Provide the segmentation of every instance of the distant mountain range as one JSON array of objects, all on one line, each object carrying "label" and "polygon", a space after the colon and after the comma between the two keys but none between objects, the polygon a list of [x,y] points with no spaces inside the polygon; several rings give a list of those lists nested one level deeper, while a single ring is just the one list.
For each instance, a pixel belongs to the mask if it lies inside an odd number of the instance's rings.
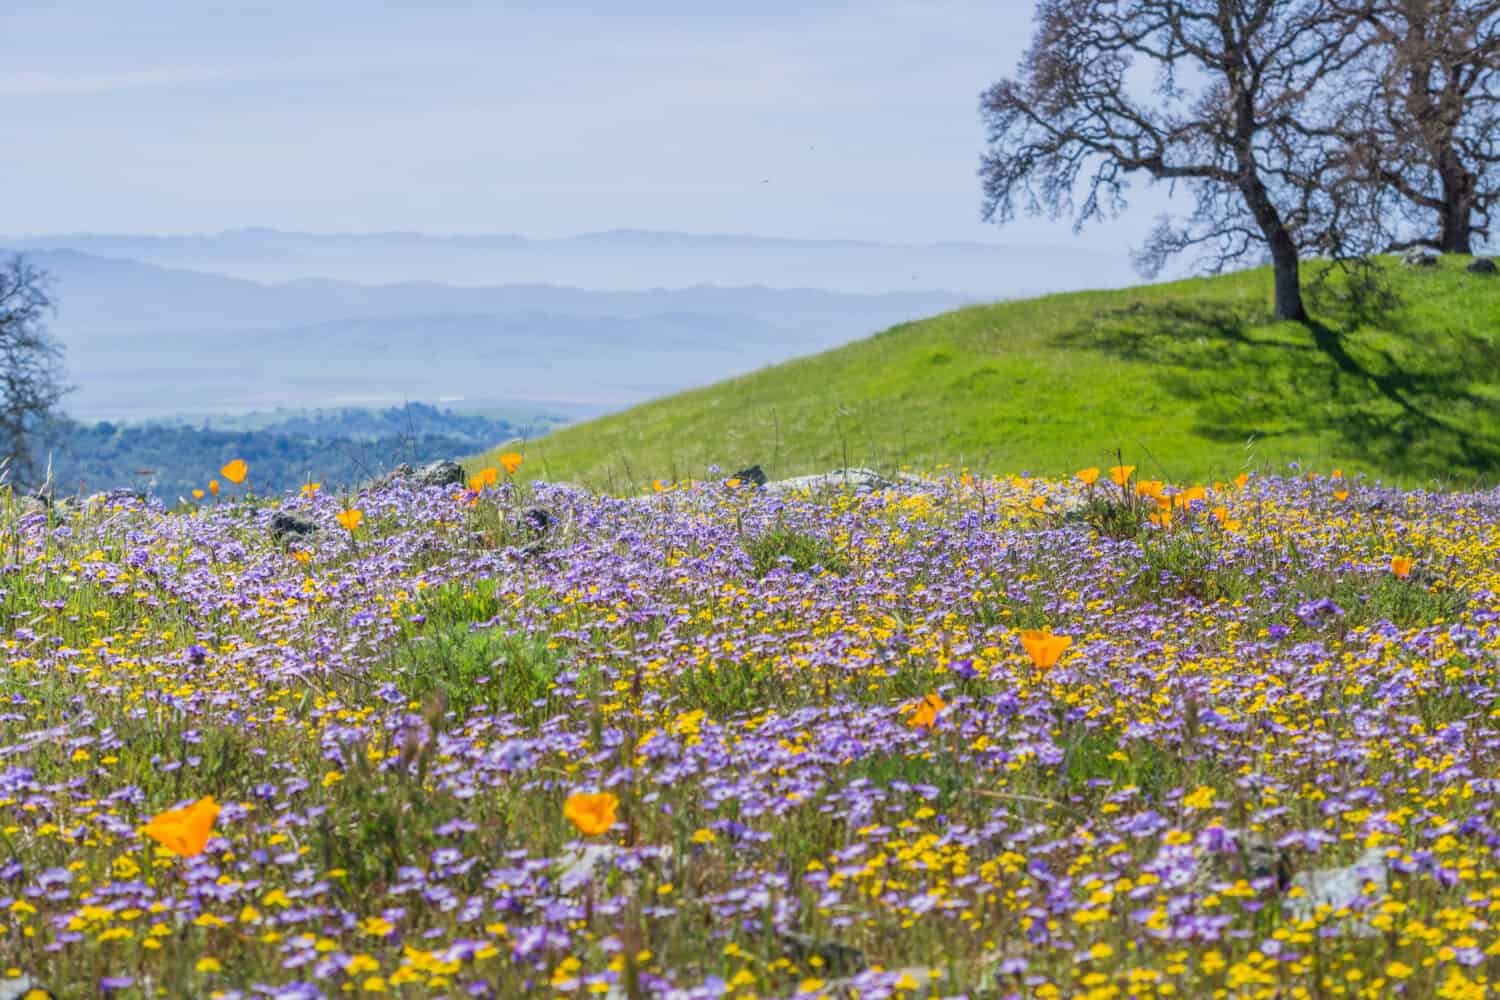
[{"label": "distant mountain range", "polygon": [[506,234],[445,236],[395,232],[360,235],[325,235],[252,228],[198,236],[155,236],[88,234],[0,238],[0,245],[29,250],[68,250],[262,282],[283,282],[314,276],[363,284],[388,284],[421,281],[474,286],[543,284],[595,289],[632,290],[703,285],[811,288],[858,294],[940,289],[987,301],[1056,291],[1130,284],[1136,279],[1124,256],[1067,245],[1014,245],[967,243],[915,245],[618,230],[551,239],[534,239]]},{"label": "distant mountain range", "polygon": [[834,346],[961,305],[1077,287],[1128,284],[1132,278],[1125,260],[1075,248],[945,244],[919,246],[620,230],[549,240],[515,236],[324,235],[246,228],[205,236],[70,235],[0,239],[0,249],[25,252],[54,276],[59,311],[53,327],[67,347],[69,378],[79,387],[68,403],[80,418],[119,420],[295,407],[388,406],[416,400],[463,406],[519,405],[565,413],[616,408]]},{"label": "distant mountain range", "polygon": [[309,278],[274,285],[68,250],[31,250],[28,257],[52,274],[59,310],[52,327],[68,348],[68,375],[79,389],[69,400],[70,410],[85,418],[120,420],[183,413],[221,413],[289,406],[385,406],[412,400],[491,405],[499,403],[579,404],[597,409],[624,405],[825,348],[964,303],[966,296],[950,292],[905,292],[859,295],[804,289],[705,287],[611,293],[553,286],[462,287],[420,282],[372,286]]}]

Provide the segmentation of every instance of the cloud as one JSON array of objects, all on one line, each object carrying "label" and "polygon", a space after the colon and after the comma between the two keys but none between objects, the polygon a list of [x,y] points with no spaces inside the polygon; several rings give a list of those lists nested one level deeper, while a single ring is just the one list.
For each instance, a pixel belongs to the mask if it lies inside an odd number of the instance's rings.
[{"label": "cloud", "polygon": [[225,71],[206,67],[186,66],[182,67],[162,67],[109,73],[64,75],[44,72],[18,72],[0,73],[0,97],[31,97],[96,94],[145,89],[158,89],[223,80],[230,76]]}]

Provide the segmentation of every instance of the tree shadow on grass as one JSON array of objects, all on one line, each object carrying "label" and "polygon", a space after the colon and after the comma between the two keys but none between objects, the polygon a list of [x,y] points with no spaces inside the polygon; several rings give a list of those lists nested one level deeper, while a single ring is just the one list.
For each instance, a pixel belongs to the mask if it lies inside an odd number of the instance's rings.
[{"label": "tree shadow on grass", "polygon": [[1500,402],[1474,390],[1479,385],[1500,392],[1500,347],[1478,336],[1450,329],[1418,329],[1397,305],[1375,317],[1325,307],[1321,319],[1304,324],[1272,323],[1267,315],[1242,304],[1210,301],[1136,302],[1123,308],[1102,311],[1056,336],[1056,346],[1093,351],[1155,368],[1162,387],[1184,403],[1183,418],[1199,436],[1226,443],[1294,436],[1333,436],[1335,446],[1363,457],[1372,468],[1411,480],[1437,479],[1463,485],[1500,481]]}]

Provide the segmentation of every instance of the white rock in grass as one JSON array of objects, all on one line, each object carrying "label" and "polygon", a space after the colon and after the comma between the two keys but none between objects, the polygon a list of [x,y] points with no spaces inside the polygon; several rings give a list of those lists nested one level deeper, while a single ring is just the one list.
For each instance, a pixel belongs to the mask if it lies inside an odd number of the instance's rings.
[{"label": "white rock in grass", "polygon": [[[1297,920],[1311,919],[1320,906],[1326,906],[1335,911],[1350,907],[1373,894],[1385,895],[1389,884],[1386,853],[1384,848],[1369,848],[1353,864],[1343,867],[1311,870],[1298,873],[1291,880],[1290,887],[1302,889],[1301,895],[1286,898],[1287,911]],[[1349,929],[1358,936],[1373,936],[1379,932],[1360,919]]]}]

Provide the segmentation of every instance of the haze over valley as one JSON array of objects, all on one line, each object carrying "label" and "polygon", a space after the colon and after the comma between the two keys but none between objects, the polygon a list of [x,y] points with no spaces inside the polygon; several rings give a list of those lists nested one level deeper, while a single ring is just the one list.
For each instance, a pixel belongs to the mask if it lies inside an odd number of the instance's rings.
[{"label": "haze over valley", "polygon": [[22,252],[50,273],[59,308],[51,328],[67,348],[70,414],[83,419],[134,420],[178,414],[236,413],[278,407],[389,406],[412,400],[474,406],[530,404],[559,413],[596,413],[842,344],[896,324],[971,303],[1076,287],[1080,280],[1061,263],[1085,259],[1094,284],[1128,284],[1129,266],[1118,254],[1040,247],[1025,249],[981,243],[906,245],[620,231],[556,240],[392,234],[329,237],[258,229],[202,237],[76,236],[0,238],[0,246]]}]

